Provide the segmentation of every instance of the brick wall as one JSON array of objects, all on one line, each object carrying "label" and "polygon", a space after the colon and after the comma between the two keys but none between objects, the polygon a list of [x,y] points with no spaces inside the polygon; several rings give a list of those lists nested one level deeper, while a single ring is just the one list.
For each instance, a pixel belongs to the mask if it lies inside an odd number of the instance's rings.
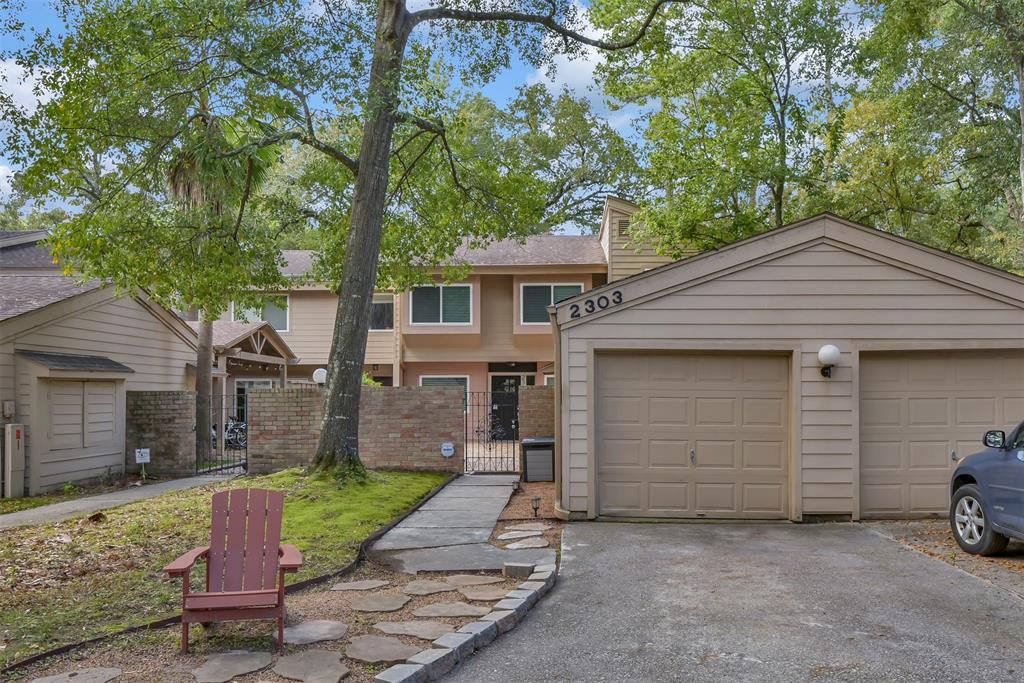
[{"label": "brick wall", "polygon": [[195,436],[194,431],[195,393],[187,391],[126,391],[125,463],[127,472],[137,472],[140,468],[135,463],[134,450],[145,446],[150,449],[151,462],[146,466],[147,474],[175,476],[193,476],[195,472]]},{"label": "brick wall", "polygon": [[[360,457],[367,467],[375,469],[393,469],[462,471],[464,454],[464,393],[458,387],[363,387],[360,407]],[[310,464],[318,442],[322,415],[323,391],[315,387],[255,390],[249,392],[248,415],[248,459],[250,473],[263,473]],[[442,442],[453,442],[456,455],[445,459],[440,452]]]},{"label": "brick wall", "polygon": [[538,437],[555,437],[554,419],[554,387],[548,386],[526,386],[519,389],[519,432],[520,438]]}]

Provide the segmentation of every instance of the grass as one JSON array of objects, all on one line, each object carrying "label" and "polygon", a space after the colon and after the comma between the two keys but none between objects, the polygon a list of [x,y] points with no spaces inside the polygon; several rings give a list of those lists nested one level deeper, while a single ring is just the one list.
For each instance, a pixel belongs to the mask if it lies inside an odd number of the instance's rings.
[{"label": "grass", "polygon": [[91,486],[81,486],[69,484],[62,489],[45,494],[31,497],[9,498],[0,498],[0,515],[30,509],[92,495],[97,495],[119,489],[119,486],[112,484],[103,484]]},{"label": "grass", "polygon": [[[300,468],[265,476],[243,478],[165,495],[105,511],[105,519],[94,524],[84,519],[8,530],[0,538],[0,668],[41,651],[175,614],[180,604],[180,581],[166,579],[160,569],[187,549],[208,544],[211,493],[228,488],[247,487],[278,489],[287,492],[282,534],[283,542],[296,544],[304,554],[304,569],[288,578],[291,583],[339,569],[355,558],[360,543],[370,533],[411,506],[445,479],[441,473],[371,472],[365,484],[351,480],[341,485],[333,478],[321,475],[305,476]],[[201,563],[193,575],[193,585],[201,585]]]}]

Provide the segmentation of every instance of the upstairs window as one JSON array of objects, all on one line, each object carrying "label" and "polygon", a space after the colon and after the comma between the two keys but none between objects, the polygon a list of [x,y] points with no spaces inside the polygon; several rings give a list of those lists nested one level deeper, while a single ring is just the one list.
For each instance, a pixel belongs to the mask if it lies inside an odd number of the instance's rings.
[{"label": "upstairs window", "polygon": [[580,294],[583,290],[582,284],[523,284],[521,291],[521,324],[540,324],[550,322],[547,307],[563,300]]},{"label": "upstairs window", "polygon": [[394,303],[391,297],[386,298],[381,297],[374,300],[372,304],[370,322],[370,330],[393,330],[394,326]]},{"label": "upstairs window", "polygon": [[286,295],[270,297],[261,308],[246,308],[232,305],[232,321],[249,322],[266,321],[277,331],[286,333],[289,329],[289,301]]},{"label": "upstairs window", "polygon": [[425,286],[414,288],[411,293],[411,323],[415,325],[463,325],[472,323],[472,287],[468,284]]}]

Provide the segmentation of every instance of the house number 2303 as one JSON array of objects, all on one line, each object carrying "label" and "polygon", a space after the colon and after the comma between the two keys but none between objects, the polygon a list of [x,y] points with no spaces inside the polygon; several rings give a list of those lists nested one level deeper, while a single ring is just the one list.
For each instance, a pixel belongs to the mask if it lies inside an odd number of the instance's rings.
[{"label": "house number 2303", "polygon": [[623,301],[623,296],[621,290],[615,290],[608,294],[603,294],[593,298],[589,298],[579,303],[574,303],[570,305],[570,318],[579,318],[583,315],[593,313],[599,310],[603,310],[613,305],[621,304]]}]

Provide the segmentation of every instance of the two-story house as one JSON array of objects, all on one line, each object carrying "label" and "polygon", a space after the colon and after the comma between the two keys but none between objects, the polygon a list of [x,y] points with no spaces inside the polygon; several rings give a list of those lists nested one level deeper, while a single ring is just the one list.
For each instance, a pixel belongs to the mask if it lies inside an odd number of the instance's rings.
[{"label": "two-story house", "polygon": [[[667,259],[629,243],[629,217],[638,207],[621,199],[607,199],[598,235],[535,235],[523,241],[499,241],[482,248],[463,248],[453,257],[455,262],[471,266],[471,273],[462,281],[417,287],[401,294],[379,293],[374,296],[365,360],[365,373],[386,385],[403,386],[458,384],[473,392],[508,392],[520,386],[553,382],[553,342],[547,306],[603,284],[667,263]],[[323,285],[303,285],[273,297],[260,311],[233,310],[228,315],[235,320],[264,319],[276,329],[301,362],[288,368],[288,380],[293,383],[311,382],[313,371],[327,365],[337,305],[337,295]],[[312,266],[311,251],[287,251],[286,275],[306,275]]]}]

